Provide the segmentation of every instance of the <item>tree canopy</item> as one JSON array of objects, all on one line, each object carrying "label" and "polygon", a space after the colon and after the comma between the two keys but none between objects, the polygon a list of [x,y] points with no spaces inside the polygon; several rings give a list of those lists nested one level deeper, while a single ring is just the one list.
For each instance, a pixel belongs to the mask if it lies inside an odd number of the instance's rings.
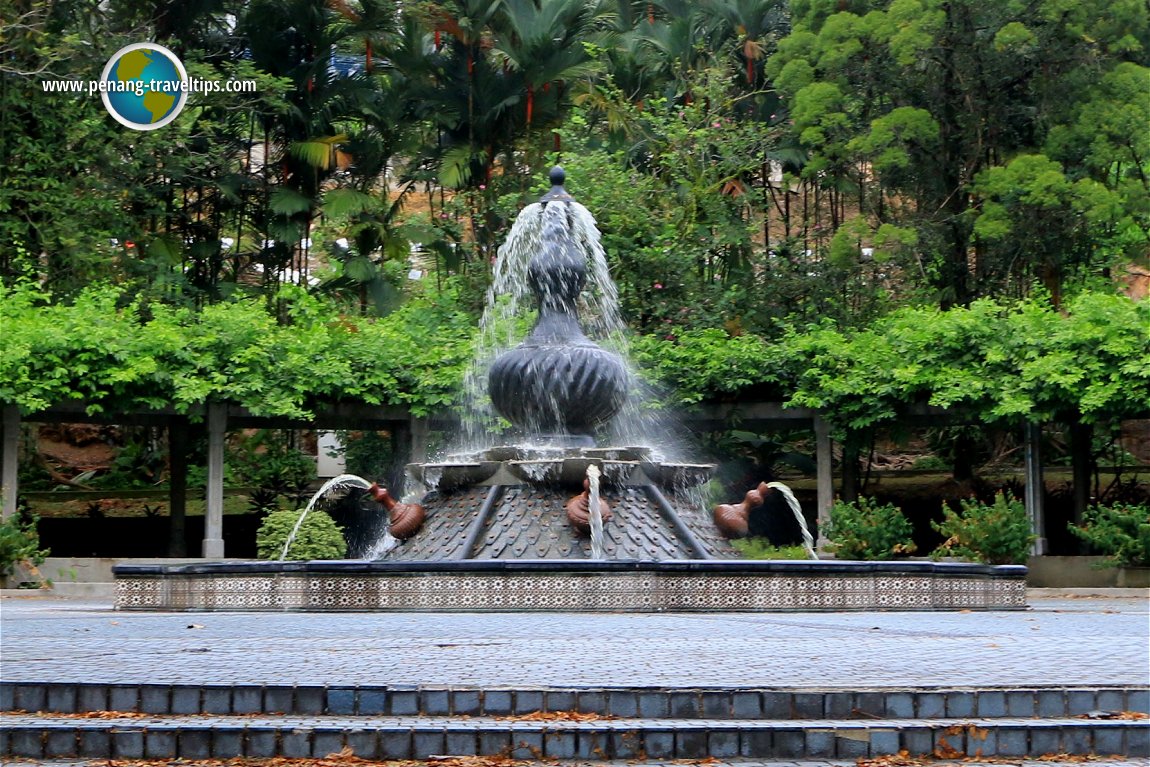
[{"label": "tree canopy", "polygon": [[[406,403],[424,412],[453,402],[496,251],[517,211],[544,190],[546,167],[557,161],[568,167],[571,191],[597,216],[637,358],[651,379],[676,387],[681,404],[763,395],[825,410],[854,428],[881,422],[916,400],[975,409],[983,419],[1100,419],[1145,411],[1146,304],[1114,295],[1123,269],[1150,263],[1149,10],[1133,0],[976,3],[972,0],[730,0],[633,2],[601,0],[234,0],[119,2],[6,0],[0,50],[0,239],[4,360],[0,399],[30,411],[73,397],[100,407],[167,402],[180,409],[218,398],[266,413],[304,415],[319,400]],[[93,80],[115,50],[143,39],[169,45],[197,78],[254,81],[255,93],[196,93],[179,119],[157,132],[127,131],[105,114],[97,97],[46,91],[44,82]]]}]

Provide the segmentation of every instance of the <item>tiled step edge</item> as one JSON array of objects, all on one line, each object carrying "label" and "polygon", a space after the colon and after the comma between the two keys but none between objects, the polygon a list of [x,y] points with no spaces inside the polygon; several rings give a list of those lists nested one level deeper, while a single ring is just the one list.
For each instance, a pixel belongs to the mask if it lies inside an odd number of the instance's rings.
[{"label": "tiled step edge", "polygon": [[616,717],[798,720],[868,718],[1017,717],[1074,717],[1094,711],[1132,711],[1150,714],[1150,687],[1089,687],[828,690],[812,689],[718,689],[596,688],[592,689],[437,687],[347,687],[248,685],[84,684],[22,682],[0,682],[0,711],[39,711],[69,713],[106,710],[159,714],[260,714],[438,716],[504,716],[546,711],[571,711]]},{"label": "tiled step edge", "polygon": [[318,758],[348,748],[364,759],[424,759],[433,755],[506,755],[521,759],[692,759],[707,758],[849,759],[894,754],[902,751],[943,756],[1023,757],[1053,754],[1150,756],[1150,723],[1145,721],[1057,719],[815,721],[802,723],[737,720],[604,720],[589,722],[546,722],[481,719],[302,717],[173,717],[148,719],[72,719],[9,714],[0,719],[0,754],[30,758],[195,759],[249,757]]}]

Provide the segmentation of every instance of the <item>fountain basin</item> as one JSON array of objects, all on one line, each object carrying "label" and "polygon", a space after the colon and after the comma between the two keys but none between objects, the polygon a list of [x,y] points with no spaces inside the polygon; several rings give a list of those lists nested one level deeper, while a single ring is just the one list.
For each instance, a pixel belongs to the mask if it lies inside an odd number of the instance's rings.
[{"label": "fountain basin", "polygon": [[607,460],[583,456],[558,459],[539,459],[510,461],[506,464],[511,474],[522,481],[530,483],[551,483],[581,488],[589,467],[594,464],[598,467],[602,473],[604,483],[610,485],[627,485],[633,472],[639,464],[634,461]]},{"label": "fountain basin", "polygon": [[432,488],[445,491],[478,484],[492,477],[499,468],[499,462],[486,460],[472,463],[442,463],[408,464],[407,469],[414,479]]},{"label": "fountain basin", "polygon": [[712,612],[999,610],[1026,610],[1026,567],[942,562],[772,561],[706,560],[634,561],[511,560],[490,560],[379,562],[351,561],[267,562],[241,561],[175,565],[122,565],[115,567],[117,609],[151,611],[342,611],[365,612],[448,611],[527,612]]}]

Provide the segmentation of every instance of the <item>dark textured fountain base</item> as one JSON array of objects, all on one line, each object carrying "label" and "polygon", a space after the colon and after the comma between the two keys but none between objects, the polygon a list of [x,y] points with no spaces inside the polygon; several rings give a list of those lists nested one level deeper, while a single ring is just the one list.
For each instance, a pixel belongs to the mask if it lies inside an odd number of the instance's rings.
[{"label": "dark textured fountain base", "polygon": [[663,562],[643,561],[468,560],[448,562],[375,562],[353,561],[269,562],[226,562],[171,566],[125,565],[116,567],[116,609],[162,611],[352,611],[356,612],[451,611],[645,612],[780,611],[1018,610],[1026,608],[1025,567],[951,563],[909,562],[676,560]]}]

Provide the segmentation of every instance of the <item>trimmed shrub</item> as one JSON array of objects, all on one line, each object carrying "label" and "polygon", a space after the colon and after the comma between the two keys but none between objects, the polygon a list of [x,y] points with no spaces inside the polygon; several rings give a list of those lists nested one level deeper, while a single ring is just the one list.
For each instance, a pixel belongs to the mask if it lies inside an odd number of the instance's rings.
[{"label": "trimmed shrub", "polygon": [[[287,560],[307,560],[340,559],[346,557],[347,545],[341,529],[327,513],[312,508],[302,523],[286,556]],[[257,530],[257,554],[260,559],[278,560],[293,529],[303,510],[283,510],[270,513]]]},{"label": "trimmed shrub", "polygon": [[1112,506],[1093,506],[1088,509],[1081,526],[1070,525],[1069,530],[1090,545],[1094,550],[1110,558],[1104,565],[1113,567],[1150,566],[1150,506],[1119,503]]},{"label": "trimmed shrub", "polygon": [[887,560],[914,552],[916,547],[912,540],[913,526],[894,504],[879,504],[872,499],[860,497],[856,504],[837,501],[830,510],[830,523],[825,533],[830,544],[828,548],[840,559],[857,560]]},{"label": "trimmed shrub", "polygon": [[993,503],[989,505],[975,499],[960,499],[961,513],[957,513],[947,505],[943,505],[944,520],[940,523],[931,522],[932,527],[946,539],[932,554],[932,558],[953,556],[988,564],[1021,564],[1027,561],[1035,537],[1030,530],[1030,524],[1024,504],[1009,493],[998,492]]},{"label": "trimmed shrub", "polygon": [[810,558],[806,549],[801,545],[783,546],[773,546],[767,538],[755,537],[743,539],[736,539],[729,542],[745,558],[755,560],[806,560]]}]

